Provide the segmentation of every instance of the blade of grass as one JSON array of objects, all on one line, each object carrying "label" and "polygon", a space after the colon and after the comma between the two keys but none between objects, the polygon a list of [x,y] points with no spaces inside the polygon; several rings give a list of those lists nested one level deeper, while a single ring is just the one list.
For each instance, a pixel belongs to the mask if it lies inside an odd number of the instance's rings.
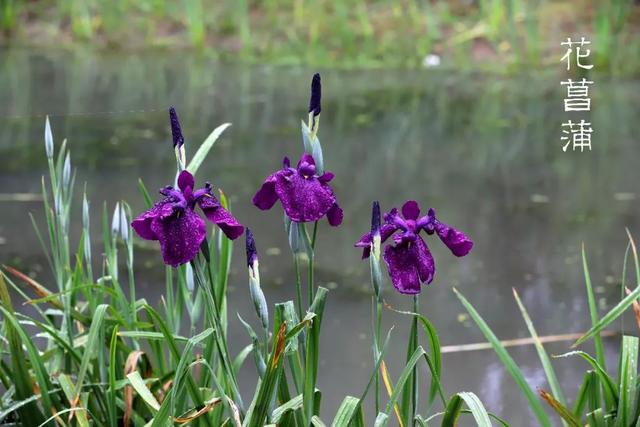
[{"label": "blade of grass", "polygon": [[160,404],[153,395],[145,383],[141,376],[139,371],[133,371],[126,376],[132,386],[138,394],[148,406],[156,412],[160,410]]},{"label": "blade of grass", "polygon": [[454,288],[454,292],[481,331],[485,337],[492,345],[497,355],[506,369],[512,377],[520,390],[529,403],[529,406],[541,426],[547,427],[551,427],[550,421],[541,403],[533,391],[528,384],[522,372],[515,362],[484,320],[475,309],[459,291]]},{"label": "blade of grass", "polygon": [[92,319],[91,325],[89,330],[87,344],[85,345],[85,349],[77,376],[77,380],[76,384],[75,393],[77,399],[79,395],[84,381],[84,378],[89,368],[89,364],[94,355],[94,351],[101,350],[103,346],[98,342],[100,329],[102,328],[102,325],[106,311],[110,307],[106,304],[102,304],[97,307]]},{"label": "blade of grass", "polygon": [[[598,325],[599,317],[597,307],[590,276],[584,245],[583,243],[581,252],[582,256],[582,260],[585,282],[587,292],[589,311],[593,328],[597,323]],[[598,331],[593,334],[596,355],[596,359],[601,366],[606,370],[606,364],[601,336]]]},{"label": "blade of grass", "polygon": [[[28,425],[35,425],[39,424],[44,420],[44,416],[38,407],[37,402],[28,400],[33,396],[34,385],[23,358],[23,354],[20,333],[11,321],[3,322],[5,337],[8,342],[13,371],[13,384],[15,388],[15,400],[27,402],[25,404],[16,408],[21,421]],[[0,271],[0,299],[2,303],[2,307],[9,313],[13,313],[13,309],[9,293],[4,278],[4,274]]]},{"label": "blade of grass", "polygon": [[573,414],[579,417],[582,413],[587,404],[590,397],[589,394],[591,390],[592,383],[595,372],[590,370],[586,373],[576,396],[573,409]]},{"label": "blade of grass", "polygon": [[390,306],[386,305],[387,308],[398,313],[414,316],[422,327],[428,340],[429,345],[431,352],[431,356],[437,376],[431,378],[429,398],[427,406],[427,413],[430,408],[437,395],[438,385],[438,380],[441,376],[442,363],[441,360],[441,348],[439,339],[436,328],[433,325],[426,317],[418,313],[396,310]]},{"label": "blade of grass", "polygon": [[631,306],[632,306],[634,301],[640,297],[640,286],[638,286],[607,313],[595,324],[577,340],[576,340],[572,346],[574,348],[580,345],[589,339],[597,335],[605,328],[620,316]]},{"label": "blade of grass", "polygon": [[532,338],[545,373],[553,394],[554,398],[564,406],[567,405],[566,401],[550,359],[542,344],[526,309],[519,297],[517,291],[513,287],[513,293],[526,325]]},{"label": "blade of grass", "polygon": [[350,423],[356,412],[360,404],[360,399],[352,396],[346,396],[339,407],[335,417],[330,427],[347,427]]},{"label": "blade of grass", "polygon": [[607,407],[617,408],[619,396],[614,382],[601,365],[595,359],[585,352],[581,351],[573,351],[561,355],[553,356],[556,358],[568,357],[577,355],[581,357],[593,367],[599,378],[603,386],[604,396]]},{"label": "blade of grass", "polygon": [[313,303],[308,310],[316,315],[307,334],[305,353],[306,357],[305,366],[305,374],[303,388],[303,401],[305,420],[310,420],[313,415],[320,415],[314,412],[314,393],[316,386],[318,372],[320,337],[321,325],[326,297],[328,291],[326,288],[318,287]]},{"label": "blade of grass", "polygon": [[627,426],[636,421],[633,417],[636,403],[637,383],[637,377],[638,347],[639,341],[638,337],[628,336],[624,336],[622,342],[621,360],[619,372],[619,397],[616,421],[616,426]]},{"label": "blade of grass", "polygon": [[[432,374],[435,375],[435,369],[429,356],[425,350],[419,345],[406,364],[396,384],[393,392],[387,404],[383,413],[378,414],[375,424],[376,427],[383,427],[387,425],[391,412],[396,404],[405,384],[409,378],[413,370],[420,358],[424,358]],[[438,390],[444,405],[446,404],[446,400],[441,389]]]},{"label": "blade of grass", "polygon": [[224,123],[214,129],[211,133],[200,146],[190,162],[189,163],[186,169],[194,175],[195,175],[200,166],[215,143],[221,135],[232,123]]},{"label": "blade of grass", "polygon": [[488,414],[483,404],[475,394],[470,392],[460,392],[453,396],[450,400],[446,408],[442,423],[442,427],[456,427],[458,418],[461,413],[463,403],[466,404],[478,427],[491,427],[492,425]]},{"label": "blade of grass", "polygon": [[108,415],[109,425],[112,427],[117,427],[118,420],[117,416],[116,395],[116,388],[115,388],[117,377],[116,369],[118,361],[117,347],[118,333],[118,327],[116,326],[113,330],[110,342],[109,359],[109,381],[108,398],[107,402],[108,406]]}]

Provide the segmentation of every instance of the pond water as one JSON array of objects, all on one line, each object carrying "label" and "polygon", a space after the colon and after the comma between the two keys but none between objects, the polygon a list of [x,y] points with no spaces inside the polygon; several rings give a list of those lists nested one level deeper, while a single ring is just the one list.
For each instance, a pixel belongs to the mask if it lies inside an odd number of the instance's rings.
[{"label": "pond water", "polygon": [[[443,346],[484,341],[478,329],[467,319],[451,288],[455,286],[471,301],[502,340],[528,336],[511,292],[517,288],[541,336],[584,331],[589,322],[580,261],[581,242],[586,245],[601,309],[606,309],[618,298],[623,256],[627,242],[625,227],[636,233],[640,227],[636,136],[640,133],[640,81],[614,81],[596,74],[592,98],[593,152],[561,151],[561,123],[569,117],[562,109],[561,74],[531,73],[514,78],[435,70],[415,71],[323,71],[323,109],[320,133],[327,167],[335,173],[334,187],[345,214],[344,224],[338,229],[321,224],[317,249],[317,282],[331,289],[323,327],[320,379],[324,418],[331,419],[344,394],[360,395],[372,368],[370,352],[370,296],[368,265],[352,245],[369,226],[370,201],[378,199],[385,211],[409,198],[436,209],[442,220],[462,229],[476,241],[472,253],[464,259],[453,258],[437,239],[429,240],[436,260],[437,278],[421,295],[421,310],[437,326]],[[300,119],[305,117],[310,69],[219,64],[190,53],[98,54],[89,51],[65,52],[3,51],[0,57],[0,193],[0,260],[34,274],[46,284],[48,267],[26,212],[33,212],[40,221],[41,203],[22,193],[38,194],[46,167],[43,143],[44,114],[50,114],[56,143],[67,137],[77,171],[78,191],[86,184],[96,225],[103,201],[111,208],[117,199],[127,200],[136,212],[144,208],[135,183],[140,176],[151,190],[170,183],[175,166],[166,111],[170,104],[178,109],[190,154],[217,124],[233,122],[198,173],[198,181],[208,180],[225,191],[239,220],[254,229],[261,254],[261,276],[269,303],[294,299],[293,274],[279,206],[268,212],[259,211],[249,203],[265,176],[280,166],[284,154],[296,159],[301,154]],[[444,354],[443,381],[447,393],[464,390],[476,392],[489,409],[517,426],[536,425],[515,385],[491,350]],[[156,249],[139,249],[138,293],[157,305],[164,286]],[[252,319],[241,243],[234,256],[229,311]],[[410,319],[390,311],[385,313],[385,327],[395,326],[388,362],[393,379],[400,374]],[[534,387],[548,387],[533,347],[520,347],[510,351]],[[587,366],[576,360],[554,361],[568,396],[572,396]],[[231,349],[236,353],[250,340],[232,314]],[[410,299],[393,293],[387,285],[387,301],[397,309],[410,309]],[[254,374],[250,362],[242,376],[249,394]],[[549,352],[557,354],[567,351],[569,342],[549,345]],[[617,339],[607,343],[611,364],[615,365]],[[78,234],[81,212],[77,211],[74,235]],[[624,327],[635,333],[635,325],[628,321]]]}]

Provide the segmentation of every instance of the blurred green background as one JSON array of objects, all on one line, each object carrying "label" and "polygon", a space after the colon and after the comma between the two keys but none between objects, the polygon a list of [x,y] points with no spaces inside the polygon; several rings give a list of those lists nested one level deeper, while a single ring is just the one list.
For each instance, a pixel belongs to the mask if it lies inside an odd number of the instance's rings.
[{"label": "blurred green background", "polygon": [[193,49],[215,58],[236,61],[345,68],[382,67],[417,67],[438,61],[444,66],[514,72],[524,67],[543,67],[558,63],[562,51],[560,44],[568,36],[584,36],[593,41],[593,59],[597,66],[614,74],[638,74],[640,67],[640,7],[635,0],[577,0],[559,1],[537,0],[354,0],[340,1],[318,0],[172,0],[71,0],[49,1],[0,0],[0,44],[7,45],[49,47],[88,45],[106,49],[138,50],[153,47],[161,49]]}]

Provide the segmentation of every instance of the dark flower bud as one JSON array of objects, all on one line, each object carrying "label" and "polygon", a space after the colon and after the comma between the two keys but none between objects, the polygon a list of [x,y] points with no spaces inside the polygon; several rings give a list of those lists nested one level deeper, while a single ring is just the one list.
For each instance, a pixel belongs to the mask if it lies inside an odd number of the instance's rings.
[{"label": "dark flower bud", "polygon": [[181,148],[184,143],[184,139],[182,133],[181,128],[178,117],[176,111],[174,107],[170,107],[169,111],[171,128],[173,140],[173,144],[174,148]]},{"label": "dark flower bud", "polygon": [[319,115],[321,111],[321,78],[319,73],[315,73],[312,79],[311,88],[311,93],[309,105],[309,113],[313,113],[314,117]]},{"label": "dark flower bud", "polygon": [[381,219],[379,202],[375,200],[372,205],[371,229],[371,236],[379,235],[380,233]]},{"label": "dark flower bud", "polygon": [[250,228],[246,228],[245,236],[246,240],[246,250],[247,264],[249,268],[253,268],[254,264],[258,258],[253,234]]}]

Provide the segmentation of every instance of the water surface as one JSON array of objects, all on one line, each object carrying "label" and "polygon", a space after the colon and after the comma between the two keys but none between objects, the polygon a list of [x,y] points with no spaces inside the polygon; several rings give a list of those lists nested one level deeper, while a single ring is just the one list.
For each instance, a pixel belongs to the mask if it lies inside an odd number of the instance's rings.
[{"label": "water surface", "polygon": [[[340,229],[321,225],[317,251],[317,281],[331,290],[323,327],[320,387],[323,391],[323,418],[330,421],[344,394],[359,396],[371,372],[369,267],[351,245],[368,229],[370,202],[377,198],[385,211],[407,199],[417,199],[424,209],[435,207],[441,219],[467,232],[476,243],[469,257],[457,260],[434,238],[428,241],[436,259],[437,277],[420,298],[421,310],[437,326],[443,346],[483,341],[452,292],[454,286],[465,294],[501,338],[510,339],[528,335],[512,296],[512,287],[518,290],[541,335],[578,332],[588,327],[588,313],[579,258],[581,242],[586,245],[602,310],[617,299],[627,228],[639,230],[637,147],[640,81],[610,81],[604,76],[593,76],[593,152],[561,152],[560,128],[568,113],[562,112],[561,76],[551,73],[523,75],[512,79],[447,71],[322,71],[324,85],[321,131],[326,166],[336,174],[334,186],[346,216]],[[249,203],[265,176],[280,166],[284,155],[297,159],[301,152],[300,121],[306,114],[308,80],[314,70],[219,64],[191,54],[150,53],[128,56],[106,53],[4,51],[0,61],[0,193],[0,260],[36,275],[46,283],[48,267],[26,212],[42,220],[39,201],[15,201],[15,193],[38,193],[45,168],[43,137],[44,114],[50,114],[56,143],[67,137],[77,171],[78,190],[85,184],[96,224],[104,200],[110,209],[119,198],[128,201],[137,212],[144,207],[135,184],[140,176],[151,190],[171,182],[174,166],[166,109],[174,104],[180,115],[189,153],[220,123],[233,122],[198,173],[198,181],[210,180],[230,197],[236,217],[254,229],[261,254],[261,278],[270,304],[294,298],[293,275],[279,207],[261,213]],[[514,384],[492,351],[445,354],[443,382],[447,393],[463,390],[476,392],[490,410],[517,425],[535,425]],[[139,294],[158,305],[164,283],[156,250],[143,248],[137,251]],[[252,320],[241,244],[235,245],[229,310]],[[385,327],[396,326],[388,362],[393,378],[399,377],[410,319],[390,311],[385,314]],[[532,346],[511,351],[533,387],[548,387]],[[567,395],[572,396],[587,365],[564,359],[555,362]],[[231,348],[236,353],[250,340],[232,314]],[[410,309],[410,299],[387,290],[387,301],[397,309]],[[254,375],[250,362],[243,374],[246,396],[250,394]],[[568,350],[569,342],[548,346],[554,355]],[[78,234],[81,218],[77,209],[74,236]],[[608,346],[613,367],[616,341]],[[625,325],[634,334],[632,322]]]}]

